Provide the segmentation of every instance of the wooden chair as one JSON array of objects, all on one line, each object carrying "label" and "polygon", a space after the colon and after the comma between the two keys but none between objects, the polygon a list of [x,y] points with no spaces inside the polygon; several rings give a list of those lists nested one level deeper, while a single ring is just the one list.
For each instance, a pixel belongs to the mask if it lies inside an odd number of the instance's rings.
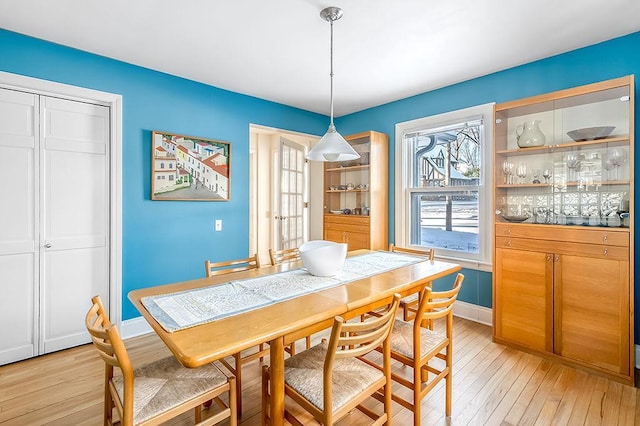
[{"label": "wooden chair", "polygon": [[[356,407],[374,420],[374,425],[391,424],[391,369],[389,337],[401,296],[396,294],[388,308],[381,317],[372,317],[363,322],[346,323],[341,317],[335,317],[329,342],[324,342],[285,360],[285,394],[307,411],[321,424],[332,425]],[[269,424],[269,391],[270,369],[264,365],[262,383],[263,391],[262,402],[263,424]],[[383,369],[373,368],[360,358],[376,349],[381,344],[383,348]],[[384,395],[384,412],[379,415],[361,403],[378,392]],[[299,426],[303,425],[285,406],[285,418],[291,423]]]},{"label": "wooden chair", "polygon": [[[414,415],[414,426],[419,426],[421,422],[421,401],[441,380],[445,379],[445,413],[448,418],[451,414],[452,388],[451,376],[452,371],[453,305],[460,291],[464,278],[463,274],[458,274],[451,290],[439,292],[433,292],[429,285],[424,287],[420,295],[420,302],[416,317],[412,323],[396,319],[390,339],[391,353],[391,358],[413,369],[413,379],[409,380],[395,373],[391,374],[392,380],[413,391],[413,401],[406,400],[397,393],[392,394],[392,400],[412,411]],[[444,333],[422,326],[426,322],[431,325],[433,320],[446,318]],[[436,358],[442,360],[437,368],[429,362]],[[370,365],[376,365],[381,371],[384,367],[371,361]],[[431,379],[429,373],[436,374]],[[383,352],[383,347],[377,350]]]},{"label": "wooden chair", "polygon": [[[272,267],[273,266],[287,262],[293,262],[301,260],[298,248],[293,248],[277,250],[269,248],[269,254]],[[292,343],[287,349],[290,355],[295,355],[295,343]],[[311,336],[306,336],[305,339],[306,349],[309,349],[311,346]]]},{"label": "wooden chair", "polygon": [[[234,361],[232,365],[228,360],[223,358],[219,360],[236,378],[237,382],[236,384],[237,390],[236,395],[237,399],[236,403],[238,416],[242,415],[242,366],[256,359],[263,360],[265,355],[269,355],[269,348],[264,344],[259,344],[257,352],[243,354],[239,352],[232,355]],[[215,262],[205,261],[205,265],[207,277],[260,268],[260,263],[258,255],[256,255],[246,258],[227,261]]]},{"label": "wooden chair", "polygon": [[[419,295],[417,292],[416,294],[410,295],[402,299],[400,303],[400,307],[403,312],[403,317],[404,321],[408,321],[414,318],[417,312],[419,301]],[[427,257],[428,260],[433,261],[435,256],[435,249],[431,248],[426,250],[401,247],[395,246],[392,242],[389,246],[389,252],[405,253]]]},{"label": "wooden chair", "polygon": [[[194,369],[185,368],[172,356],[138,368],[134,370],[123,342],[116,327],[110,321],[99,296],[94,296],[85,320],[87,329],[94,345],[105,363],[104,404],[104,425],[113,425],[112,413],[114,406],[117,410],[120,424],[125,426],[138,425],[156,425],[173,418],[191,409],[195,410],[195,421],[197,425],[212,425],[228,418],[231,425],[236,425],[235,388],[235,378],[226,376],[213,364]],[[221,411],[202,421],[202,404],[211,400],[215,400]],[[224,404],[220,397],[223,393],[228,393],[229,405]],[[114,375],[114,368],[120,369],[123,375]]]},{"label": "wooden chair", "polygon": [[280,264],[286,262],[290,262],[299,261],[300,259],[298,248],[294,248],[277,250],[269,248],[269,253],[271,265],[275,265]]},{"label": "wooden chair", "polygon": [[206,275],[207,277],[241,271],[260,268],[260,263],[258,255],[256,253],[255,255],[247,258],[232,260],[228,261],[212,262],[206,259],[205,264]]}]

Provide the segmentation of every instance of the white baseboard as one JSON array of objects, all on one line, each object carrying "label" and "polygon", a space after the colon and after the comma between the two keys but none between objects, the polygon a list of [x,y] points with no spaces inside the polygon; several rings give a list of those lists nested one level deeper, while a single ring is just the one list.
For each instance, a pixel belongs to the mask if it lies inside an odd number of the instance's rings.
[{"label": "white baseboard", "polygon": [[131,319],[123,321],[120,327],[121,335],[123,339],[126,339],[134,337],[153,332],[153,330],[146,320],[142,316]]},{"label": "white baseboard", "polygon": [[476,322],[490,326],[492,326],[492,309],[461,301],[457,300],[454,305],[454,315],[463,318]]}]

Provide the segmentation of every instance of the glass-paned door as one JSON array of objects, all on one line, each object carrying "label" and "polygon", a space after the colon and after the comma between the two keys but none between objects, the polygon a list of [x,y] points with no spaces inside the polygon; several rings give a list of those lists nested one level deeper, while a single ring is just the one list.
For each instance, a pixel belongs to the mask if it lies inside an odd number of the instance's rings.
[{"label": "glass-paned door", "polygon": [[275,237],[275,245],[277,249],[284,249],[298,247],[306,240],[306,167],[304,155],[304,146],[281,137],[280,142],[280,159],[279,176],[280,188],[278,212],[276,216]]}]

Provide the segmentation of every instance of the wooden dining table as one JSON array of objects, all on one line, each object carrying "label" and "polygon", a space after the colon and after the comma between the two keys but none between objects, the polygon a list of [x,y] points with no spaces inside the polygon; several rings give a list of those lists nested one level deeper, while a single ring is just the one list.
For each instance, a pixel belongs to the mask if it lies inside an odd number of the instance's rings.
[{"label": "wooden dining table", "polygon": [[[395,292],[405,296],[419,291],[425,284],[461,270],[461,266],[450,262],[424,260],[316,292],[310,293],[228,317],[172,332],[167,331],[148,310],[141,299],[147,297],[198,289],[235,280],[243,280],[300,268],[303,264],[295,262],[176,283],[157,286],[131,291],[127,296],[183,366],[195,368],[266,342],[270,344],[270,417],[272,425],[282,425],[284,421],[284,367],[285,347],[303,337],[331,327],[334,317],[339,315],[347,319],[388,304]],[[367,249],[350,252],[349,256],[370,253]]]}]

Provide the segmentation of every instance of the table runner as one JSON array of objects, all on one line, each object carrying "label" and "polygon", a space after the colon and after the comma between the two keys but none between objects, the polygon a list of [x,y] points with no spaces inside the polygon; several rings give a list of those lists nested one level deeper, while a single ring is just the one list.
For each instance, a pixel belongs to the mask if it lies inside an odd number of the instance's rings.
[{"label": "table runner", "polygon": [[340,272],[333,277],[319,277],[309,274],[306,269],[302,268],[254,278],[233,281],[192,290],[153,296],[143,297],[141,301],[149,312],[167,332],[172,332],[202,324],[263,307],[267,305],[336,286],[425,260],[421,257],[402,253],[393,253],[380,251],[347,258]]}]

